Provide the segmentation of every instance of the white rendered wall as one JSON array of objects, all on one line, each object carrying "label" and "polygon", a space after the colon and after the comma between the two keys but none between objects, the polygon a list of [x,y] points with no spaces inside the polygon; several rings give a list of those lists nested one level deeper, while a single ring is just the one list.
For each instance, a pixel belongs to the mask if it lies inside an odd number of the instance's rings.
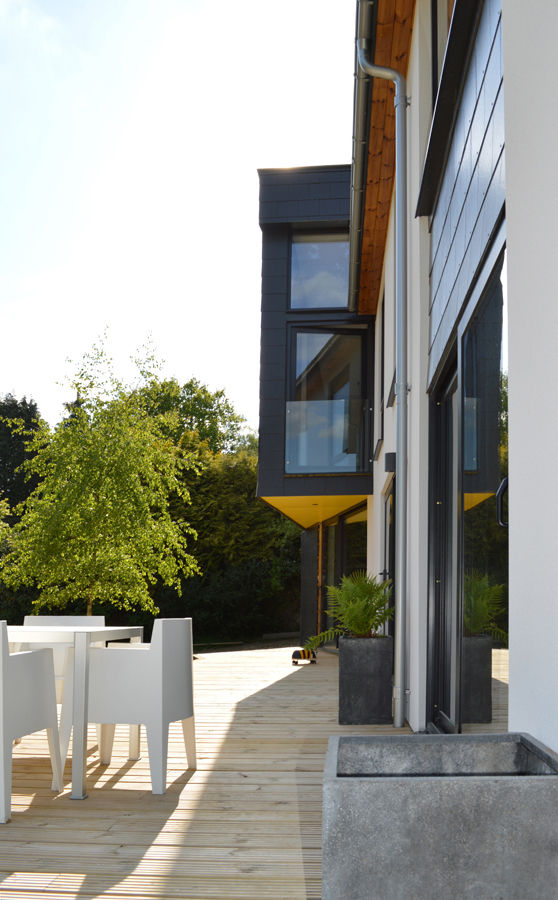
[{"label": "white rendered wall", "polygon": [[406,90],[411,100],[408,110],[408,195],[409,199],[408,268],[408,378],[411,388],[408,398],[408,429],[409,447],[408,462],[407,649],[408,722],[415,731],[424,730],[426,723],[428,585],[428,445],[429,402],[426,391],[428,367],[429,325],[429,236],[427,219],[413,217],[419,189],[431,120],[431,59],[430,0],[419,0],[416,9]]},{"label": "white rendered wall", "polygon": [[[411,103],[407,110],[408,188],[408,379],[411,389],[408,398],[408,492],[406,662],[407,718],[414,731],[424,730],[426,703],[428,547],[428,399],[426,392],[428,359],[429,247],[428,222],[414,217],[414,207],[418,193],[431,118],[430,44],[430,0],[418,0],[414,24],[407,88]],[[385,471],[385,454],[396,449],[395,419],[396,405],[385,409],[383,447],[374,468],[374,503],[368,507],[368,569],[375,574],[383,568],[385,497],[393,476]],[[386,402],[395,369],[395,276],[394,207],[392,203],[384,263],[385,343],[384,394]],[[379,324],[375,351],[379,355]]]},{"label": "white rendered wall", "polygon": [[554,0],[540,0],[529,9],[519,0],[503,0],[503,35],[506,145],[506,202],[509,320],[509,392],[510,622],[510,690],[509,729],[526,731],[558,750],[558,463],[558,216],[558,106],[556,98],[556,80],[551,74],[558,32],[558,3]]}]

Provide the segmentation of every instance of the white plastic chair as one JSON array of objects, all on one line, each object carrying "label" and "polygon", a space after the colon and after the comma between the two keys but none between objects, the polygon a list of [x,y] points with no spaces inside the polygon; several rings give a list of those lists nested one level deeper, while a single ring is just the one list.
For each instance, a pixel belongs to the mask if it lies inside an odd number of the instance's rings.
[{"label": "white plastic chair", "polygon": [[[74,625],[105,626],[105,615],[93,616],[49,615],[25,615],[24,620],[24,625],[29,627],[47,625],[57,626]],[[73,645],[72,640],[67,643],[49,643],[33,644],[33,648],[52,648],[53,652],[56,687],[56,697],[58,705],[62,703],[67,652]],[[27,645],[21,644],[20,649],[28,649]],[[98,644],[92,646],[103,646],[103,643]]]},{"label": "white plastic chair", "polygon": [[[146,728],[152,788],[153,794],[163,794],[166,790],[169,723],[180,720],[182,724],[188,767],[196,769],[195,727],[193,701],[193,662],[192,619],[159,619],[154,622],[151,644],[112,644],[103,649],[91,648],[90,655],[88,710],[88,722],[102,723],[100,749],[101,763],[110,764],[116,723],[138,726],[130,729],[130,759],[139,758],[139,725],[144,724]],[[62,748],[68,746],[71,728],[73,698],[69,683],[63,700],[60,726]]]},{"label": "white plastic chair", "polygon": [[51,649],[43,649],[10,654],[7,633],[7,622],[0,620],[0,823],[6,823],[11,818],[12,753],[14,740],[46,728],[53,775],[53,789],[60,792],[62,788],[62,773],[57,718],[53,658]]}]

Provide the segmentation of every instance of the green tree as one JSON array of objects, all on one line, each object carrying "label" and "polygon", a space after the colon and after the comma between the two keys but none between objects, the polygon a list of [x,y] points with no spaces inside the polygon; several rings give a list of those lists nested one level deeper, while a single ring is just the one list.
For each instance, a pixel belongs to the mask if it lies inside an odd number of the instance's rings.
[{"label": "green tree", "polygon": [[[158,613],[151,594],[155,584],[160,582],[180,592],[183,578],[197,571],[196,561],[187,551],[187,542],[195,534],[183,516],[169,512],[173,498],[178,500],[177,508],[183,511],[189,498],[184,475],[197,461],[169,436],[177,427],[177,411],[154,412],[143,399],[142,390],[130,390],[115,378],[102,346],[87,354],[72,383],[79,401],[71,405],[69,415],[51,432],[45,422],[30,437],[26,446],[30,456],[25,465],[27,473],[39,483],[20,507],[21,519],[11,530],[11,547],[0,563],[0,574],[9,588],[35,584],[40,592],[34,608],[64,608],[67,604],[84,603],[89,615],[94,607],[111,605],[126,610],[137,608]],[[143,381],[150,390],[157,390],[157,377],[144,366]]]},{"label": "green tree", "polygon": [[15,517],[13,511],[17,505],[27,498],[36,485],[36,481],[27,480],[22,466],[28,456],[27,445],[29,434],[39,428],[39,414],[35,401],[24,398],[18,401],[12,394],[6,394],[0,401],[0,497],[7,499],[10,509],[8,516],[9,522],[15,522]]},{"label": "green tree", "polygon": [[[247,439],[242,449],[233,452],[210,455],[200,476],[191,486],[191,505],[188,518],[198,534],[196,553],[202,572],[184,583],[181,601],[185,613],[195,620],[196,640],[244,640],[260,636],[264,632],[296,630],[299,612],[300,592],[300,528],[256,497],[257,457],[255,440]],[[177,614],[176,601],[168,590],[163,590],[156,600],[167,614]]]},{"label": "green tree", "polygon": [[176,379],[156,380],[152,379],[140,389],[143,401],[155,415],[170,412],[174,413],[174,424],[172,428],[172,436],[177,442],[184,433],[195,434],[200,442],[204,443],[212,453],[227,452],[236,448],[244,439],[241,435],[241,429],[244,419],[234,411],[223,390],[212,392],[193,377],[181,387]]}]

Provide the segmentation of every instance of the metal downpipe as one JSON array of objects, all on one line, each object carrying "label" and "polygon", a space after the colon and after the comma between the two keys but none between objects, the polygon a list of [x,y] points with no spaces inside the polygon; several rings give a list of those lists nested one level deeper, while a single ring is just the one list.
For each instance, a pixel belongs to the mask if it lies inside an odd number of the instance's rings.
[{"label": "metal downpipe", "polygon": [[396,149],[395,194],[395,250],[396,272],[395,312],[396,362],[396,492],[395,515],[395,609],[393,706],[395,727],[403,727],[405,723],[405,687],[407,549],[407,395],[408,391],[407,356],[407,198],[406,108],[407,104],[405,77],[391,68],[375,66],[366,59],[367,41],[359,37],[357,43],[357,56],[359,65],[367,75],[392,81],[395,85]]}]

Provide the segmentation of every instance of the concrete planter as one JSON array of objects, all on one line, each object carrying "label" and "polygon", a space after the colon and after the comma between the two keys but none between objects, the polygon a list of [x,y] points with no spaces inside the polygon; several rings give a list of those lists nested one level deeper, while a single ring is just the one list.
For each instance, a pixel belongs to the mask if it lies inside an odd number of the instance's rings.
[{"label": "concrete planter", "polygon": [[512,900],[555,897],[558,883],[558,756],[526,734],[487,735],[422,735],[375,737],[330,737],[324,775],[323,798],[323,900],[406,900],[423,897],[439,900],[455,897],[477,900]]},{"label": "concrete planter", "polygon": [[463,637],[462,648],[462,666],[461,675],[462,723],[490,723],[492,719],[492,653],[493,641],[491,636],[485,635]]},{"label": "concrete planter", "polygon": [[383,724],[392,722],[393,637],[373,638],[348,638],[342,637],[339,641],[339,724]]}]

